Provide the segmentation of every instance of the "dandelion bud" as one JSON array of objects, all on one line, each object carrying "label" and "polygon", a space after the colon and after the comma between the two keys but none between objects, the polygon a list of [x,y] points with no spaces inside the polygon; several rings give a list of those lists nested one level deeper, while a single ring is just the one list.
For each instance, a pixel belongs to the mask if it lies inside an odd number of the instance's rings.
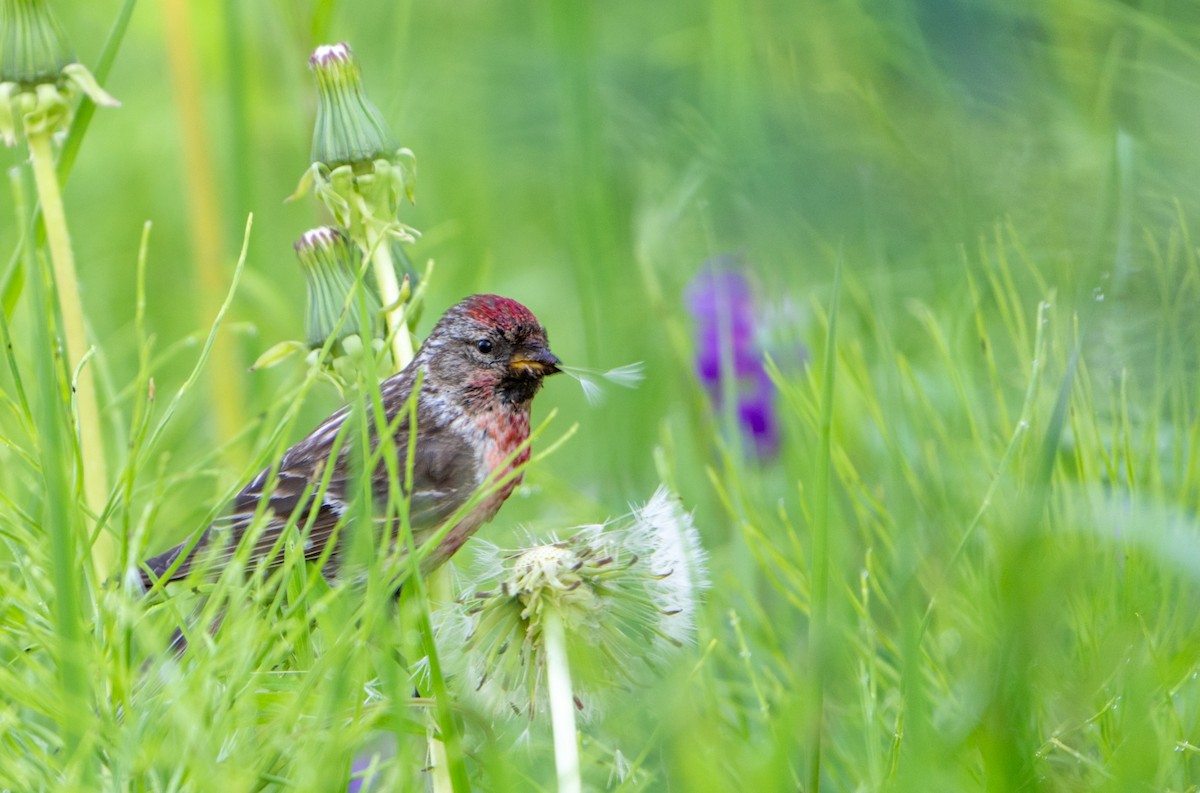
[{"label": "dandelion bud", "polygon": [[321,162],[332,168],[345,164],[370,163],[377,159],[391,159],[398,148],[381,114],[365,93],[359,67],[347,43],[318,47],[309,60],[318,88],[318,103],[311,158],[313,162]]},{"label": "dandelion bud", "polygon": [[318,87],[318,106],[312,146],[312,165],[303,178],[293,198],[304,194],[311,186],[336,219],[362,247],[367,248],[383,235],[404,241],[413,241],[416,232],[396,220],[396,215],[402,196],[412,200],[415,176],[415,160],[411,152],[398,146],[380,112],[366,95],[359,67],[348,43],[320,46],[308,60]]},{"label": "dandelion bud", "polygon": [[101,88],[87,69],[76,62],[68,47],[64,33],[44,0],[0,0],[0,136],[11,147],[24,135],[60,131],[69,123],[75,94],[84,93],[99,105],[120,104]]},{"label": "dandelion bud", "polygon": [[321,347],[330,336],[334,336],[348,348],[361,348],[361,337],[376,338],[379,329],[380,304],[374,294],[363,284],[356,289],[365,302],[365,309],[351,296],[355,291],[361,259],[360,253],[339,230],[329,227],[319,227],[305,233],[294,247],[305,275],[307,287],[306,340],[311,348]]},{"label": "dandelion bud", "polygon": [[0,76],[4,81],[28,85],[57,81],[63,67],[76,61],[67,44],[65,34],[45,2],[38,0],[3,0],[0,29]]},{"label": "dandelion bud", "polygon": [[[260,355],[251,370],[275,367],[296,355],[307,353],[306,360],[345,397],[360,380],[360,370],[366,355],[378,357],[384,347],[380,301],[373,290],[360,280],[361,253],[340,230],[330,227],[320,227],[306,232],[294,247],[306,279],[307,293],[307,310],[305,320],[306,341],[289,340],[278,343]],[[332,337],[333,341],[325,355],[322,350]]]}]

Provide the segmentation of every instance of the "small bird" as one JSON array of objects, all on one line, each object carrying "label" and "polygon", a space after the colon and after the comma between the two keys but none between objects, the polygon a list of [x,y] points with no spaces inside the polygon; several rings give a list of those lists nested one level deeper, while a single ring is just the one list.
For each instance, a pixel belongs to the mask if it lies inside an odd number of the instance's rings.
[{"label": "small bird", "polygon": [[[550,351],[545,329],[523,304],[498,295],[474,295],[449,308],[408,366],[379,386],[388,426],[396,425],[393,438],[403,482],[411,422],[396,417],[405,408],[420,374],[420,391],[416,398],[416,438],[409,518],[417,546],[454,515],[485,482],[504,482],[458,520],[424,564],[428,570],[447,560],[481,525],[491,520],[522,478],[529,456],[530,406],[545,377],[559,372],[559,359]],[[320,559],[352,499],[352,438],[337,439],[352,407],[346,405],[322,422],[309,435],[286,451],[274,476],[268,466],[236,494],[229,514],[213,523],[199,537],[146,560],[139,569],[143,586],[184,579],[202,557],[216,574],[231,559],[257,512],[264,512],[267,523],[249,553],[249,565],[278,566],[282,561],[278,540],[294,515],[293,527],[309,527],[303,554],[308,561]],[[387,502],[389,483],[386,462],[381,459],[371,474],[371,490],[378,506]],[[335,545],[323,570],[330,577],[336,574],[340,549]],[[327,488],[315,498],[329,464],[334,466]],[[370,424],[372,451],[378,446],[377,426]],[[208,548],[219,537],[223,546]]]}]

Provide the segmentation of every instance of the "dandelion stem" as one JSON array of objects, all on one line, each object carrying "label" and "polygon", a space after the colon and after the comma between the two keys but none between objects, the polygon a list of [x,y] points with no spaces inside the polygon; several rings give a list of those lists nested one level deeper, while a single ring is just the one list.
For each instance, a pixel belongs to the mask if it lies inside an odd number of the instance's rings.
[{"label": "dandelion stem", "polygon": [[[427,726],[428,744],[432,774],[431,782],[434,793],[445,793],[454,789],[446,746],[436,735],[436,716],[431,710],[428,717],[429,721]],[[440,605],[452,602],[454,599],[448,566],[442,566],[428,575],[428,600]]]},{"label": "dandelion stem", "polygon": [[[33,401],[29,418],[37,432],[41,459],[40,472],[46,497],[42,509],[42,521],[49,542],[54,588],[53,612],[56,643],[59,697],[80,707],[64,709],[59,724],[63,755],[70,758],[87,756],[77,751],[88,733],[87,717],[92,712],[90,682],[85,663],[87,647],[80,620],[81,608],[78,550],[80,532],[77,486],[73,479],[77,474],[68,433],[73,430],[58,379],[61,367],[55,356],[59,346],[52,320],[52,298],[44,292],[44,274],[36,264],[32,246],[27,244],[22,249],[23,265],[29,275],[30,297],[37,312],[46,321],[32,323],[32,348],[38,351],[34,364],[41,398]],[[29,215],[22,181],[14,170],[10,174],[19,226],[28,229]],[[42,210],[49,230],[54,211]],[[89,763],[82,768],[91,779]],[[56,204],[58,218],[62,217],[61,206]]]},{"label": "dandelion stem", "polygon": [[368,226],[367,235],[367,250],[371,258],[373,272],[382,303],[396,371],[403,369],[411,360],[413,356],[412,344],[407,327],[405,305],[402,301],[400,288],[391,254],[390,241],[385,232],[372,231]]},{"label": "dandelion stem", "polygon": [[445,744],[436,737],[436,717],[430,715],[427,719],[426,731],[427,735],[428,760],[430,772],[430,786],[434,793],[446,793],[454,791],[453,781],[450,772],[449,761]]},{"label": "dandelion stem", "polygon": [[[27,139],[58,295],[63,325],[64,351],[70,373],[88,350],[82,303],[78,287],[75,264],[52,150],[50,129],[28,131]],[[95,516],[104,511],[108,484],[101,421],[92,366],[79,367],[76,395],[78,434],[81,461],[76,477],[81,478],[86,505]],[[114,548],[109,534],[100,532],[92,548],[93,562],[99,575],[106,576],[114,560]]]},{"label": "dandelion stem", "polygon": [[555,609],[550,608],[545,611],[542,624],[550,707],[559,793],[581,793],[581,782],[574,708],[574,698],[567,655],[565,631],[561,617]]}]

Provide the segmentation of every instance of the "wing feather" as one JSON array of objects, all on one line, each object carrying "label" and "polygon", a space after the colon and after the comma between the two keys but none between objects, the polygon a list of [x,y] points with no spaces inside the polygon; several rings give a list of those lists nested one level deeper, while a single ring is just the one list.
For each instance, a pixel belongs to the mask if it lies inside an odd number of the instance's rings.
[{"label": "wing feather", "polygon": [[[234,498],[228,513],[203,531],[196,541],[188,541],[145,561],[141,576],[146,587],[165,576],[167,582],[185,579],[202,559],[215,574],[229,563],[260,510],[266,521],[249,554],[251,568],[265,563],[271,569],[282,563],[280,537],[285,530],[302,531],[307,527],[304,555],[310,561],[318,559],[337,532],[352,496],[351,442],[344,440],[340,445],[336,464],[326,477],[325,466],[349,415],[349,408],[340,409],[284,454],[274,476],[271,467],[261,470]],[[482,482],[480,455],[459,429],[419,410],[417,423],[420,428],[414,461],[413,484],[409,498],[409,517],[417,542],[456,512]],[[386,503],[389,484],[386,461],[380,459],[372,475],[372,491],[377,507]],[[406,423],[394,432],[394,447],[402,456],[408,448],[408,427]],[[388,393],[388,404],[404,404],[405,394]]]}]

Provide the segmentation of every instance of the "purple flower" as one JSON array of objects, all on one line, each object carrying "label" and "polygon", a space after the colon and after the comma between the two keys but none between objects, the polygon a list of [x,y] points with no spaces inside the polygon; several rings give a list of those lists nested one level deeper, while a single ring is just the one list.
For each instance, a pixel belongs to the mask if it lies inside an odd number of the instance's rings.
[{"label": "purple flower", "polygon": [[774,388],[763,366],[763,354],[758,340],[760,320],[750,283],[740,268],[740,259],[730,255],[720,255],[707,261],[686,289],[686,302],[696,324],[696,374],[719,409],[723,404],[727,378],[734,380],[732,391],[736,396],[735,412],[740,430],[760,458],[770,458],[778,452],[779,431],[775,408]]},{"label": "purple flower", "polygon": [[[378,752],[364,752],[354,758],[351,768],[351,779],[347,788],[347,793],[360,793],[369,789],[366,785],[374,775],[363,774],[379,759]],[[356,773],[360,775],[355,777]]]},{"label": "purple flower", "polygon": [[780,440],[778,423],[775,411],[774,394],[770,387],[769,379],[763,378],[765,385],[757,389],[755,393],[740,395],[738,402],[738,417],[744,432],[754,444],[755,451],[759,457],[764,459],[774,457],[778,451]]}]

